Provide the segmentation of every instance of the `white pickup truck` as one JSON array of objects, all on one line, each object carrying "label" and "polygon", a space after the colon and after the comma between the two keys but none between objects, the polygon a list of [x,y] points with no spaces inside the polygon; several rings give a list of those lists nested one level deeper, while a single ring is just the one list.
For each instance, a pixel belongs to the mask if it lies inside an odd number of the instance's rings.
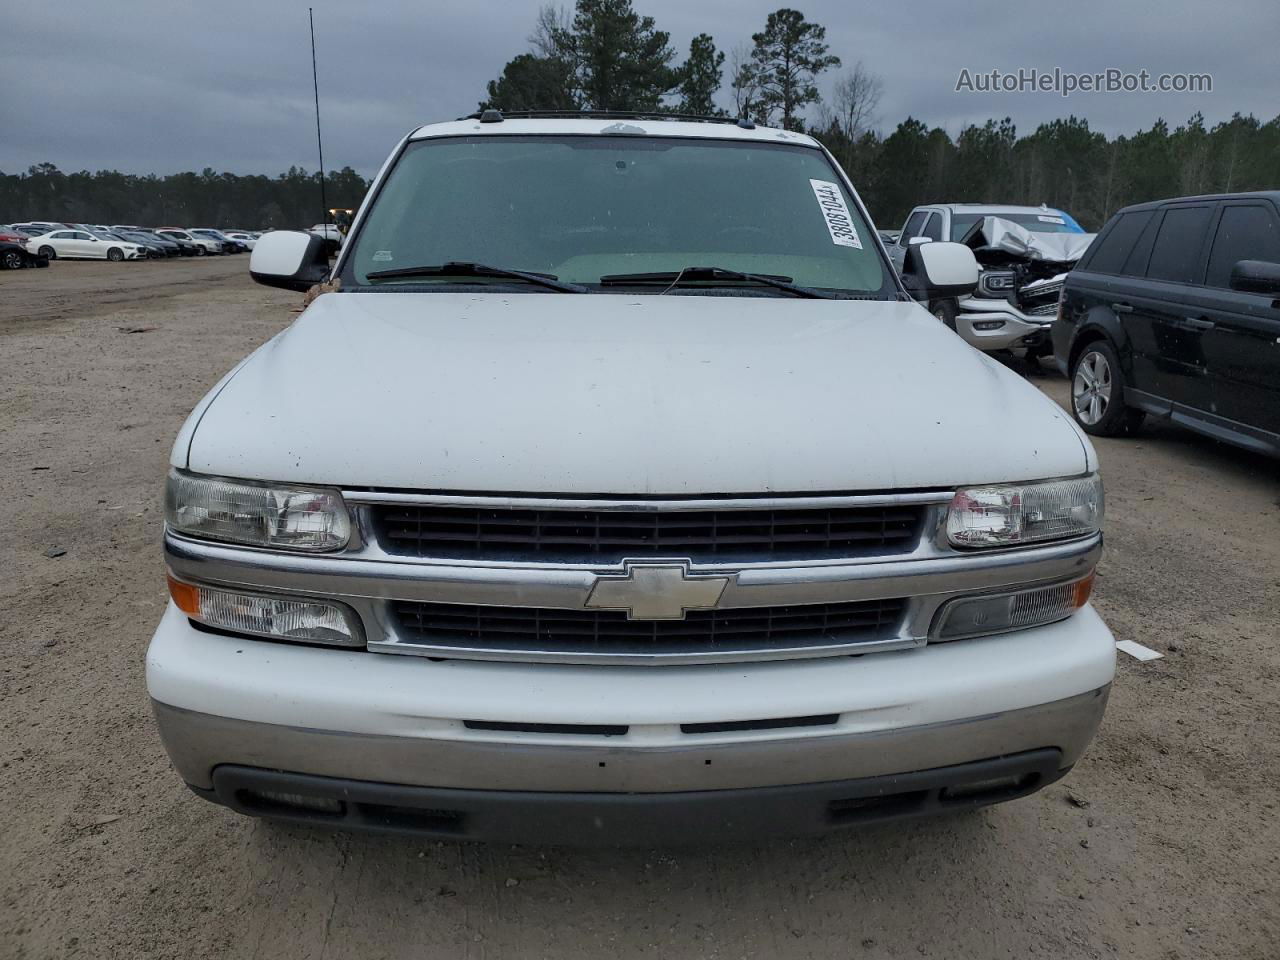
[{"label": "white pickup truck", "polygon": [[927,304],[936,317],[976,348],[986,351],[1012,350],[1032,361],[1053,351],[1048,331],[1055,317],[1065,277],[1088,248],[1094,235],[1085,232],[1067,212],[1042,205],[1038,207],[946,203],[918,206],[910,214],[888,251],[896,267],[902,268],[909,247],[945,239],[964,243],[973,250],[982,268],[977,287],[967,296],[932,299]]},{"label": "white pickup truck", "polygon": [[945,241],[911,247],[899,278],[846,175],[811,137],[747,124],[633,117],[523,118],[491,112],[411,132],[380,171],[333,267],[318,236],[282,231],[262,236],[251,257],[256,280],[297,290],[334,280],[294,323],[227,374],[196,407],[173,445],[164,544],[172,598],[149,647],[146,676],[160,732],[177,771],[196,794],[246,814],[340,826],[501,841],[650,843],[812,832],[1021,798],[1066,774],[1101,721],[1114,669],[1114,638],[1087,602],[1101,546],[1103,496],[1094,449],[1069,417],[1034,388],[961,340],[913,300],[972,291],[978,272],[970,249]]}]

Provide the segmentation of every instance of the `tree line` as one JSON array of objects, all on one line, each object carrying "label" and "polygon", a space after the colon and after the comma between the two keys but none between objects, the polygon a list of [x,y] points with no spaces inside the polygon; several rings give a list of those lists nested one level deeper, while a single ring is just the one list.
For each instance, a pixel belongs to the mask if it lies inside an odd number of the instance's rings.
[{"label": "tree line", "polygon": [[[104,170],[66,173],[44,162],[16,175],[0,172],[0,223],[23,222],[28,220],[114,224],[241,227],[245,229],[306,227],[322,220],[319,174],[295,166],[275,177],[218,173],[207,167],[201,173],[188,172],[165,175],[136,175]],[[325,175],[325,196],[331,208],[356,208],[370,183],[349,166]]]},{"label": "tree line", "polygon": [[[1266,122],[1238,114],[1209,128],[1199,112],[1179,127],[1158,119],[1149,129],[1109,138],[1075,115],[1041,124],[1021,137],[1010,117],[964,127],[956,136],[908,116],[886,135],[879,127],[877,113],[884,82],[857,61],[850,66],[827,44],[825,28],[790,7],[771,12],[749,43],[724,53],[709,34],[695,35],[682,62],[654,18],[637,14],[630,0],[578,0],[572,14],[554,5],[541,8],[529,39],[530,49],[511,59],[487,86],[480,110],[638,110],[746,117],[756,122],[809,133],[821,141],[847,171],[880,226],[899,227],[912,207],[925,202],[1042,203],[1067,210],[1086,227],[1097,228],[1116,210],[1128,204],[1170,196],[1280,188],[1280,116]],[[819,78],[829,77],[827,99],[819,94]]]},{"label": "tree line", "polygon": [[[573,8],[543,6],[532,24],[528,50],[513,57],[487,85],[479,110],[610,110],[740,117],[813,135],[828,147],[848,173],[881,227],[898,227],[913,206],[930,201],[1045,204],[1067,210],[1087,228],[1098,228],[1118,207],[1175,195],[1280,188],[1280,116],[1267,121],[1239,114],[1209,127],[1199,112],[1176,128],[1161,120],[1132,134],[1107,137],[1075,115],[1041,124],[1022,136],[1008,117],[962,128],[956,135],[909,117],[885,134],[877,114],[884,83],[858,61],[849,66],[827,43],[825,28],[790,7],[771,12],[750,42],[725,53],[709,33],[695,35],[682,59],[653,18],[636,12],[631,0],[578,0]],[[319,219],[318,175],[296,167],[274,178],[214,172],[137,176],[110,171],[67,173],[42,163],[21,174],[0,174],[0,220],[46,219],[90,222],[199,223],[253,227],[301,226]],[[369,184],[348,166],[325,177],[331,206],[356,207]]]}]

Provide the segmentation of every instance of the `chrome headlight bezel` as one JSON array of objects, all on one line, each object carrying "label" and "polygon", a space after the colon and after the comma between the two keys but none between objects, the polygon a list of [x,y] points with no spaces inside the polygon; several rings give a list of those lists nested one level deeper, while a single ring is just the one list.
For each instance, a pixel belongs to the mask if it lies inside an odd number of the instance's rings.
[{"label": "chrome headlight bezel", "polygon": [[1106,513],[1101,477],[1095,472],[1084,476],[1020,483],[972,485],[957,489],[947,507],[941,531],[941,540],[954,549],[969,551],[1028,546],[1078,539],[1099,534]]},{"label": "chrome headlight bezel", "polygon": [[351,540],[353,526],[350,514],[340,491],[330,488],[246,480],[194,473],[173,468],[169,471],[165,499],[165,517],[168,530],[195,539],[300,553],[330,553],[344,549]]}]

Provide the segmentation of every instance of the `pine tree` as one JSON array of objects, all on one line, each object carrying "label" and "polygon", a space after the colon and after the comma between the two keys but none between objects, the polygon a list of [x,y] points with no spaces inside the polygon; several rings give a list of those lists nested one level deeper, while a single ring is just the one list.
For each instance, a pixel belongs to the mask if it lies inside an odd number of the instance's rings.
[{"label": "pine tree", "polygon": [[638,16],[629,0],[578,0],[569,35],[565,40],[574,66],[577,90],[584,105],[594,110],[658,110],[663,98],[677,83],[676,71],[669,65],[676,54],[669,44],[669,33],[655,29],[654,18]]},{"label": "pine tree", "polygon": [[819,74],[830,68],[840,66],[840,58],[828,53],[824,27],[807,22],[800,11],[784,8],[768,15],[765,31],[752,35],[753,44],[752,59],[760,92],[760,100],[764,117],[771,122],[778,113],[785,129],[800,130],[802,126],[798,113],[807,105],[818,102],[819,96],[814,80]]},{"label": "pine tree", "polygon": [[702,115],[724,115],[725,111],[716,106],[714,98],[720,87],[725,54],[717,50],[713,38],[704,33],[695,36],[691,42],[689,56],[679,71],[679,86],[681,98],[677,110],[682,113]]},{"label": "pine tree", "polygon": [[530,54],[520,54],[506,64],[500,77],[487,83],[487,98],[479,103],[479,109],[495,108],[501,110],[572,110],[578,106],[573,90],[573,77],[569,65],[562,60],[552,57],[541,57]]}]

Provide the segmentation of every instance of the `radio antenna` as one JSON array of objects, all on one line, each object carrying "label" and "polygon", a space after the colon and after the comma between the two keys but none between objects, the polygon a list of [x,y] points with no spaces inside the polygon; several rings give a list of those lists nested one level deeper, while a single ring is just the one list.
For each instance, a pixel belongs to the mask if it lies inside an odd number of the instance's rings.
[{"label": "radio antenna", "polygon": [[315,45],[313,9],[309,6],[308,11],[311,41],[311,51],[313,71],[313,88],[314,92],[318,154],[319,158],[320,188],[322,207],[321,224],[326,226],[326,235],[324,239],[328,240],[327,229],[329,210],[327,203],[325,183],[325,175],[321,134],[319,101],[318,94],[318,78]]}]

